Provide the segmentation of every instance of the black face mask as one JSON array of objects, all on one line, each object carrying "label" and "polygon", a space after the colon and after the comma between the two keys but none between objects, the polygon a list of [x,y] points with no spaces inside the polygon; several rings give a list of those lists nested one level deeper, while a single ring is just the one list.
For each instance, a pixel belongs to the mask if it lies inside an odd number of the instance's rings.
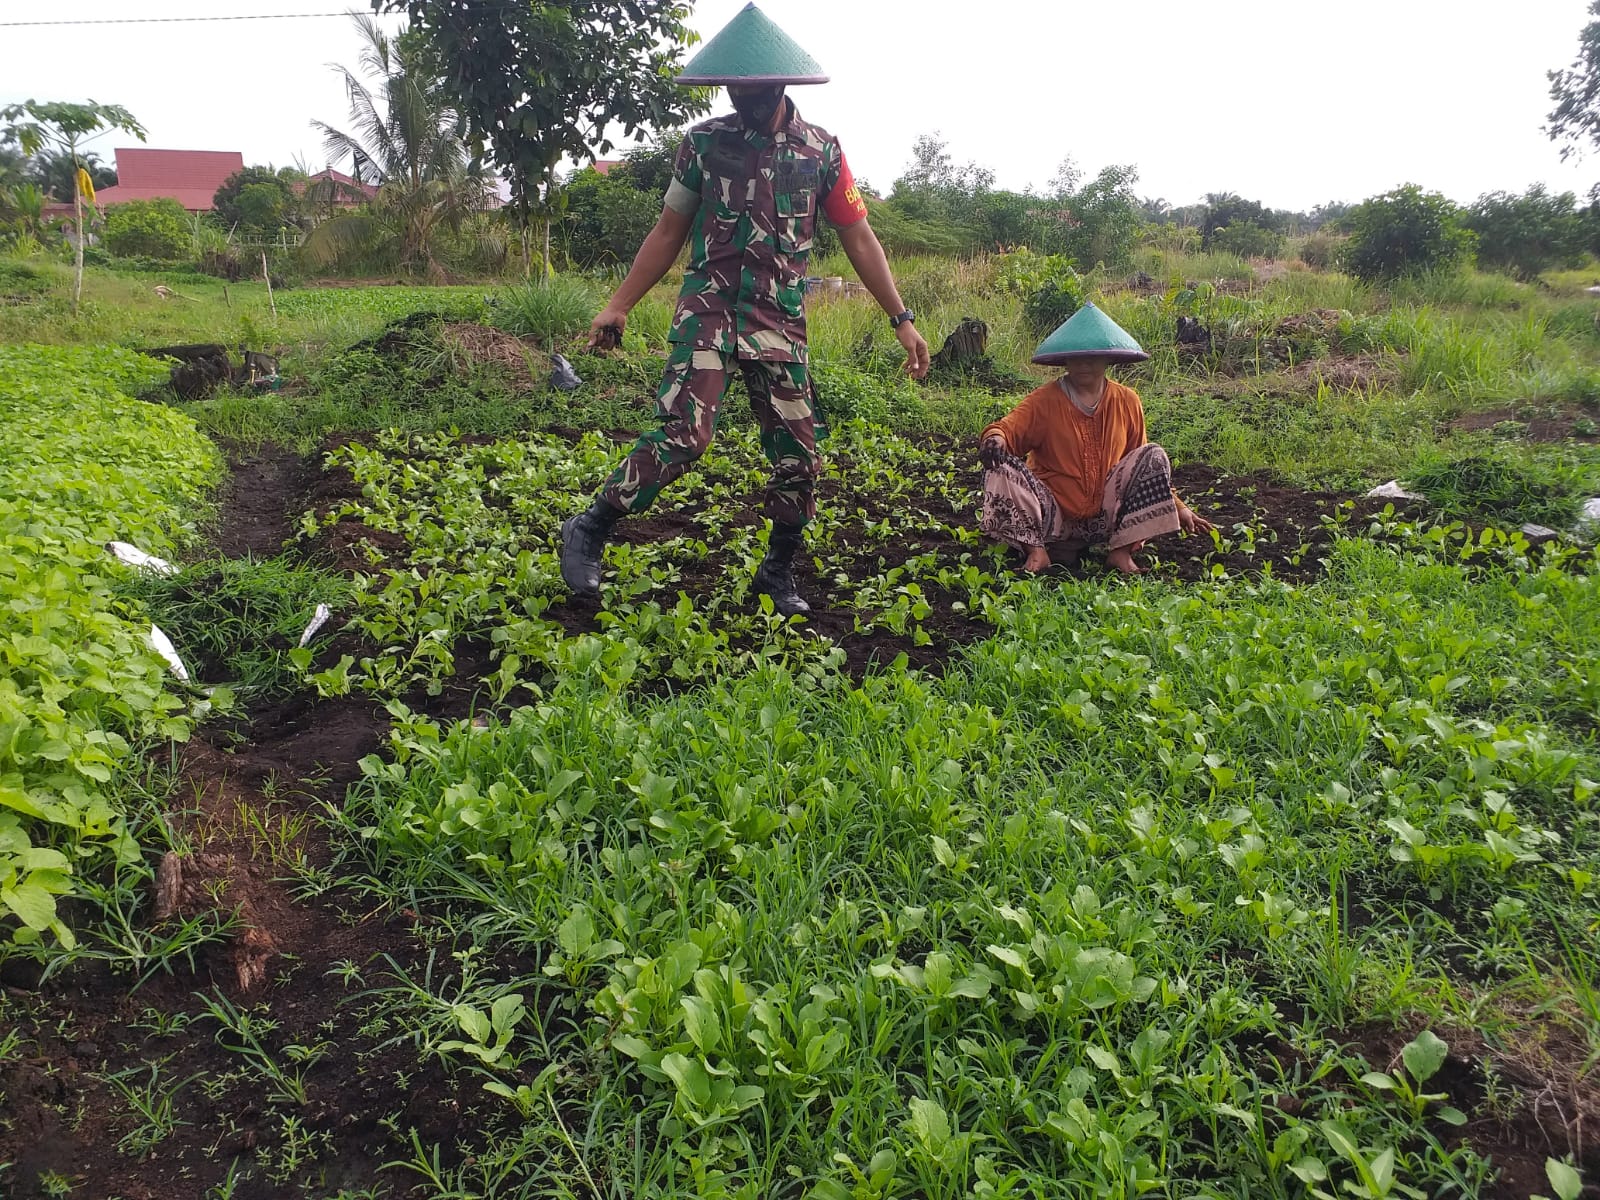
[{"label": "black face mask", "polygon": [[784,86],[773,86],[735,93],[730,91],[730,101],[747,130],[765,132],[784,102]]}]

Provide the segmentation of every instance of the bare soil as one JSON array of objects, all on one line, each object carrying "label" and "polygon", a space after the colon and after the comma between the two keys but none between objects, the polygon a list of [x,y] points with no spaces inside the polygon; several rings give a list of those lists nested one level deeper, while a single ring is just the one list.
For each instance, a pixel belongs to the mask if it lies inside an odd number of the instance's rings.
[{"label": "bare soil", "polygon": [[1570,406],[1540,406],[1534,415],[1521,415],[1518,408],[1504,407],[1461,414],[1450,422],[1449,429],[1458,432],[1492,431],[1497,433],[1504,432],[1525,441],[1544,443],[1559,443],[1571,440],[1590,443],[1600,441],[1600,414],[1596,410]]}]

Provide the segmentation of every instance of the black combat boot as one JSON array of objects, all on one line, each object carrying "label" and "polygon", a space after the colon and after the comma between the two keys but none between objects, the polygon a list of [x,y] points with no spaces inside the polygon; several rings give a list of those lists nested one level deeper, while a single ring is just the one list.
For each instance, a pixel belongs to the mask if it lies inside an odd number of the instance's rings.
[{"label": "black combat boot", "polygon": [[803,526],[774,523],[769,539],[767,553],[756,573],[754,582],[757,592],[770,596],[777,611],[786,616],[810,613],[810,606],[798,593],[792,573],[792,561],[803,540]]},{"label": "black combat boot", "polygon": [[603,499],[597,497],[587,510],[566,520],[561,527],[560,569],[564,581],[575,595],[585,597],[598,596],[600,582],[601,558],[607,538],[615,524],[624,514]]}]

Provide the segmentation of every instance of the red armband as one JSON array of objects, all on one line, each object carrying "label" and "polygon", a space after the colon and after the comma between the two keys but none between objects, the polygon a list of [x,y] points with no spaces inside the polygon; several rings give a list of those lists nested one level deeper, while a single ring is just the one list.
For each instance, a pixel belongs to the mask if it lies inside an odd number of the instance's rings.
[{"label": "red armband", "polygon": [[824,214],[835,227],[843,227],[852,225],[868,216],[868,211],[860,190],[854,180],[848,164],[841,154],[839,179],[824,202]]}]

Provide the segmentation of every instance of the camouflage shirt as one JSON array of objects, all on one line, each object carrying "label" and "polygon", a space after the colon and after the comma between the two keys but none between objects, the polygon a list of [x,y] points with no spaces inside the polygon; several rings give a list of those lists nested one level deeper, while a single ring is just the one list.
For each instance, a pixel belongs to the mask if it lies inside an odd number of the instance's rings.
[{"label": "camouflage shirt", "polygon": [[698,215],[691,233],[689,262],[669,340],[675,344],[772,362],[807,361],[803,280],[819,213],[844,226],[867,215],[836,138],[801,119],[791,101],[786,100],[787,123],[774,136],[749,132],[735,114],[700,123],[689,131],[678,153],[665,204],[682,215]]}]

